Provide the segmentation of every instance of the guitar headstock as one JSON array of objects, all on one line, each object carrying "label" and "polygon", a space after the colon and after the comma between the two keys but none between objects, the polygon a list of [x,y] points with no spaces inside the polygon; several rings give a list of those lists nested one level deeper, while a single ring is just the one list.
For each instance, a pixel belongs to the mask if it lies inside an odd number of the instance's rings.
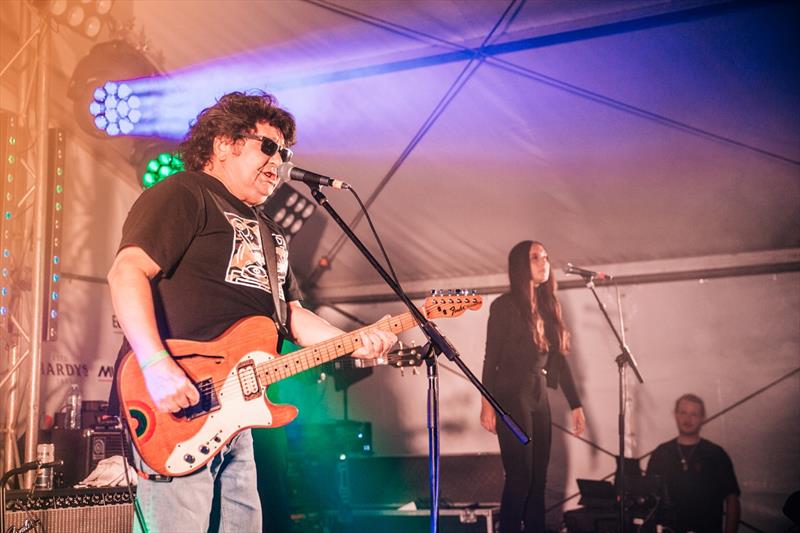
[{"label": "guitar headstock", "polygon": [[379,366],[388,366],[397,368],[418,367],[422,365],[424,361],[424,357],[427,347],[412,346],[410,347],[402,347],[388,352],[385,357],[369,359],[351,358],[349,357],[335,360],[330,363],[333,370],[353,368],[369,368]]},{"label": "guitar headstock", "polygon": [[402,348],[390,351],[387,355],[386,361],[386,365],[398,368],[413,367],[421,366],[424,362],[423,357],[425,354],[425,347],[413,346],[412,347]]},{"label": "guitar headstock", "polygon": [[447,318],[459,316],[468,310],[478,310],[482,305],[482,297],[476,294],[475,290],[456,289],[445,291],[432,291],[432,295],[425,299],[424,308],[425,315],[430,319],[447,317]]}]

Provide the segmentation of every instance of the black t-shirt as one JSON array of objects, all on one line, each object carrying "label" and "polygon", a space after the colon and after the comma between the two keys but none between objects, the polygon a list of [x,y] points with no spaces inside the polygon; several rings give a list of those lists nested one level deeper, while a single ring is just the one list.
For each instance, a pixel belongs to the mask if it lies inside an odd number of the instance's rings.
[{"label": "black t-shirt", "polygon": [[[209,340],[216,337],[241,318],[256,315],[274,317],[274,305],[268,278],[258,221],[260,214],[233,196],[218,179],[201,172],[186,172],[177,174],[145,191],[132,206],[124,225],[119,250],[131,246],[141,247],[158,265],[162,271],[151,283],[158,327],[162,338]],[[286,242],[279,226],[262,216],[273,237],[276,252],[281,301],[288,302],[302,298],[289,264]],[[130,350],[126,340],[120,350],[120,357]],[[116,403],[116,392],[112,389],[111,403]]]},{"label": "black t-shirt", "polygon": [[692,531],[699,533],[715,532],[719,533],[722,529],[723,502],[727,496],[741,494],[730,458],[721,447],[705,439],[701,439],[696,446],[680,446],[676,438],[660,445],[652,454],[647,471],[648,476],[659,476],[663,480],[667,493],[667,503],[673,505],[677,521],[675,530],[679,532]]}]

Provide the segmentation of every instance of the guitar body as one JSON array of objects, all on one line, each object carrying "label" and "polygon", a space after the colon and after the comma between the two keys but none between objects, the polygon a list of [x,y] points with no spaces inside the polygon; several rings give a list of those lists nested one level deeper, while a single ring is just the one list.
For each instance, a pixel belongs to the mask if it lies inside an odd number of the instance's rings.
[{"label": "guitar body", "polygon": [[147,465],[160,474],[168,476],[180,476],[188,474],[204,466],[241,430],[254,427],[278,427],[288,424],[297,416],[298,410],[294,406],[273,404],[266,398],[266,385],[261,384],[256,371],[256,367],[275,358],[278,336],[274,323],[268,318],[255,316],[240,320],[219,337],[209,342],[170,340],[166,343],[176,362],[196,385],[201,394],[201,403],[178,413],[161,413],[155,407],[145,385],[143,374],[132,351],[125,356],[118,369],[118,384],[121,407],[137,451]]},{"label": "guitar body", "polygon": [[[296,418],[298,411],[294,406],[273,404],[267,399],[266,390],[270,384],[352,353],[362,345],[360,332],[376,329],[398,333],[419,325],[416,319],[410,312],[392,317],[386,317],[357,331],[338,336],[280,357],[276,356],[277,330],[271,319],[259,316],[248,317],[237,322],[216,339],[210,341],[166,340],[165,344],[176,362],[190,378],[200,394],[200,403],[175,413],[162,413],[157,410],[146,387],[142,372],[134,353],[127,353],[118,367],[117,380],[121,409],[137,451],[147,465],[163,476],[184,476],[206,465],[239,431],[254,427],[278,427],[286,425]],[[459,292],[428,297],[422,309],[427,318],[455,317],[466,311],[481,308],[482,300],[478,295]],[[381,359],[377,364],[388,364],[389,360]]]}]

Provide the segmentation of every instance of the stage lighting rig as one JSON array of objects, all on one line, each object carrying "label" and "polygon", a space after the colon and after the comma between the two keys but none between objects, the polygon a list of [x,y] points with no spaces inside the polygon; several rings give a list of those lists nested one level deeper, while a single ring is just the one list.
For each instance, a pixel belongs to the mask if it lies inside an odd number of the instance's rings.
[{"label": "stage lighting rig", "polygon": [[0,331],[9,331],[9,318],[11,314],[11,301],[15,297],[13,277],[15,267],[19,261],[16,255],[20,238],[17,233],[21,231],[19,200],[24,191],[24,178],[19,162],[21,150],[19,119],[15,114],[0,110]]},{"label": "stage lighting rig", "polygon": [[136,170],[138,180],[143,189],[147,189],[159,182],[176,173],[184,170],[184,163],[177,152],[178,148],[177,144],[156,140],[149,140],[141,139],[135,146],[130,162]]},{"label": "stage lighting rig", "polygon": [[101,87],[96,88],[93,94],[93,100],[89,105],[89,111],[94,118],[94,123],[97,128],[111,136],[115,136],[121,134],[126,135],[131,133],[136,125],[141,121],[142,115],[140,108],[141,101],[128,84],[108,81]]},{"label": "stage lighting rig", "polygon": [[135,134],[136,125],[144,119],[140,108],[142,95],[136,94],[129,84],[117,81],[152,76],[160,72],[145,54],[123,39],[96,44],[85,58],[80,60],[69,82],[67,94],[74,103],[74,112],[78,123],[84,131],[96,137],[107,138],[119,135]]},{"label": "stage lighting rig", "polygon": [[64,192],[66,140],[64,130],[59,128],[50,128],[49,133],[48,152],[48,172],[46,182],[48,202],[46,225],[45,250],[46,264],[44,281],[47,288],[43,311],[43,341],[55,341],[58,337],[58,331],[62,267],[61,263],[64,208]]},{"label": "stage lighting rig", "polygon": [[268,199],[261,207],[265,214],[282,227],[288,240],[292,238],[312,215],[316,209],[316,205],[287,184],[282,184]]},{"label": "stage lighting rig", "polygon": [[90,39],[96,39],[100,33],[110,13],[114,0],[30,0],[32,5],[38,9],[44,17],[49,17],[57,23],[65,26]]}]

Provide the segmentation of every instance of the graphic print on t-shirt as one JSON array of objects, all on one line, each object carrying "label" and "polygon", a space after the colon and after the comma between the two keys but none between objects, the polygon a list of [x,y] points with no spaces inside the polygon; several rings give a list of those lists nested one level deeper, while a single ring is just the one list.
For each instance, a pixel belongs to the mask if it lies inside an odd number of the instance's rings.
[{"label": "graphic print on t-shirt", "polygon": [[[259,228],[257,220],[251,220],[226,211],[224,215],[233,228],[233,240],[231,254],[226,273],[225,281],[231,283],[259,289],[271,293]],[[288,253],[282,236],[273,234],[276,246],[278,280],[279,284],[279,297],[285,301],[283,286],[288,270]]]}]

